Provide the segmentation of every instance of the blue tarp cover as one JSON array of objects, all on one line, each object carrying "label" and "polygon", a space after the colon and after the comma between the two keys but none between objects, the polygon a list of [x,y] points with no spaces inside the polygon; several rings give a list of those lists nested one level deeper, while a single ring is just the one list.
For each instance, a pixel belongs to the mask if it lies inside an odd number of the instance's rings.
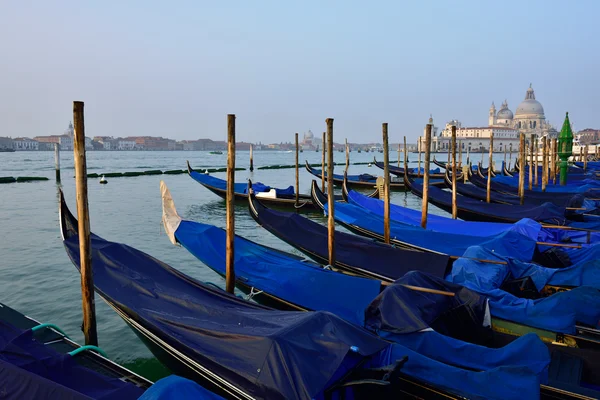
[{"label": "blue tarp cover", "polygon": [[[595,327],[600,319],[600,298],[597,288],[589,286],[581,286],[566,292],[560,292],[544,298],[534,300],[519,298],[511,294],[499,289],[504,280],[510,276],[511,270],[510,265],[490,264],[484,264],[472,259],[462,258],[455,261],[447,280],[469,288],[488,297],[492,315],[500,318],[551,331],[574,334],[576,322],[581,322]],[[465,257],[506,260],[481,247],[475,246],[465,251]],[[575,275],[578,271],[569,271]],[[536,277],[537,283],[540,283],[539,277]]]},{"label": "blue tarp cover", "polygon": [[[369,182],[376,183],[376,177],[372,175],[368,174],[363,174],[359,175],[348,175],[347,178],[349,182]],[[316,177],[321,177],[321,169],[316,168],[312,168],[313,175],[318,176]],[[333,173],[334,180],[342,181],[345,177],[342,175]],[[327,178],[327,172],[325,171],[324,177]]]},{"label": "blue tarp cover", "polygon": [[152,387],[147,390],[138,400],[225,400],[224,398],[211,392],[193,381],[176,375],[172,375],[161,379],[154,383]]},{"label": "blue tarp cover", "polygon": [[[331,270],[323,269],[319,265],[255,243],[238,236],[235,236],[235,265],[236,277],[246,285],[262,290],[277,297],[310,310],[320,310],[329,311],[357,325],[362,325],[363,317],[362,312],[380,292],[380,281],[337,273]],[[226,234],[224,230],[215,226],[183,220],[174,234],[178,242],[205,264],[219,273],[225,276],[226,266]]]},{"label": "blue tarp cover", "polygon": [[[408,355],[408,361],[401,370],[406,374],[470,398],[510,399],[539,398],[540,376],[525,367],[501,367],[482,372],[475,372],[458,368],[430,359],[397,344],[390,344],[327,312],[289,312],[272,310],[243,300],[198,282],[167,265],[129,246],[104,240],[93,235],[91,242],[95,289],[107,299],[171,346],[175,347],[223,378],[255,397],[267,399],[319,399],[331,378],[354,366],[368,356],[362,368],[382,367]],[[75,266],[79,265],[79,237],[74,235],[63,242]]]},{"label": "blue tarp cover", "polygon": [[[416,269],[441,277],[445,276],[449,260],[448,256],[429,253],[417,252],[390,246],[364,237],[337,231],[335,237],[336,262],[363,269],[389,278],[396,279],[402,276],[407,272]],[[268,230],[286,242],[302,250],[317,254],[324,259],[328,259],[328,231],[327,227],[295,213],[281,211],[263,208],[258,213],[259,223]]]},{"label": "blue tarp cover", "polygon": [[[498,254],[523,260],[531,261],[536,245],[536,240],[522,234],[519,228],[511,229],[493,236],[482,237],[431,231],[390,220],[390,231],[392,239],[423,249],[427,249],[454,256],[462,256],[467,248],[477,245],[484,246]],[[351,204],[336,202],[334,216],[337,222],[357,227],[363,230],[373,232],[383,237],[383,218],[361,207]],[[325,205],[325,212],[328,206]]]},{"label": "blue tarp cover", "polygon": [[31,330],[21,330],[4,321],[0,321],[0,385],[2,398],[28,399],[44,399],[48,398],[73,399],[101,399],[105,400],[136,399],[145,391],[130,383],[123,382],[118,377],[109,377],[79,365],[74,358],[67,354],[61,354],[42,343],[35,340]]},{"label": "blue tarp cover", "polygon": [[[190,175],[193,179],[202,184],[222,190],[227,190],[227,181],[207,174],[200,173],[196,171],[192,171]],[[272,187],[263,184],[259,182],[253,182],[253,188],[257,193],[270,191]],[[247,183],[234,183],[234,192],[238,194],[247,194]],[[274,188],[278,196],[287,195],[294,195],[294,186],[289,186],[288,188],[282,189]]]}]

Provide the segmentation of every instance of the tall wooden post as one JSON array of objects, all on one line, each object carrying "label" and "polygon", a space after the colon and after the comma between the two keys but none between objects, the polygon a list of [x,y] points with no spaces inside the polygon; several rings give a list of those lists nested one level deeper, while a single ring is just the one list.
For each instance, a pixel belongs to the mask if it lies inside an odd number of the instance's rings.
[{"label": "tall wooden post", "polygon": [[456,200],[457,202],[456,196],[457,186],[456,188],[457,183],[456,179],[457,167],[456,162],[457,164],[456,157],[456,126],[453,124],[451,129],[452,135],[451,141],[452,157],[452,218],[457,220],[457,205]]},{"label": "tall wooden post", "polygon": [[404,176],[405,180],[407,178],[408,170],[408,156],[407,149],[406,136],[404,136],[404,170],[405,172]]},{"label": "tall wooden post", "polygon": [[519,159],[520,170],[519,173],[519,187],[520,204],[524,206],[525,182],[525,173],[526,151],[525,134],[521,132],[520,136]]},{"label": "tall wooden post", "polygon": [[511,170],[510,169],[512,162],[512,144],[511,142],[509,149],[509,162],[507,166],[507,170]]},{"label": "tall wooden post", "polygon": [[421,226],[425,229],[427,225],[428,203],[428,195],[429,175],[430,153],[431,134],[432,128],[432,124],[427,124],[426,127],[425,155],[424,168],[423,191],[422,202],[422,213]]},{"label": "tall wooden post", "polygon": [[558,151],[557,142],[557,138],[553,138],[552,141],[552,154],[551,161],[552,165],[551,165],[553,184],[555,185],[556,183],[557,167],[557,155]]},{"label": "tall wooden post", "polygon": [[467,157],[466,161],[467,167],[471,168],[470,167],[470,146],[468,146],[467,149]]},{"label": "tall wooden post", "polygon": [[507,160],[507,147],[505,143],[503,147],[504,153],[504,158],[503,163],[504,161],[504,166],[508,165],[506,164]]},{"label": "tall wooden post", "polygon": [[346,174],[348,171],[350,162],[349,161],[349,151],[348,142],[346,138],[345,141],[345,153],[346,159],[345,170]]},{"label": "tall wooden post", "polygon": [[227,173],[226,208],[226,291],[230,293],[234,293],[235,281],[234,256],[235,221],[234,219],[235,203],[234,187],[235,181],[235,114],[227,114],[228,134]]},{"label": "tall wooden post", "polygon": [[250,172],[253,172],[254,169],[253,164],[253,146],[251,143],[250,148],[250,169],[249,167]]},{"label": "tall wooden post", "polygon": [[397,152],[398,152],[397,156],[398,156],[397,166],[400,167],[400,150],[401,146],[400,148],[400,143],[398,143],[398,148]]},{"label": "tall wooden post", "polygon": [[60,163],[60,147],[59,143],[54,143],[54,147],[55,165],[55,172],[56,182],[59,183],[61,182]]},{"label": "tall wooden post", "polygon": [[533,165],[534,143],[534,139],[532,134],[530,137],[530,154],[529,175],[529,190],[533,190]]},{"label": "tall wooden post", "polygon": [[298,133],[295,133],[295,206],[298,207],[299,205],[299,150]]},{"label": "tall wooden post", "polygon": [[584,172],[586,172],[587,168],[588,149],[588,145],[586,143],[584,150],[584,157],[583,161],[584,165]]},{"label": "tall wooden post", "polygon": [[534,165],[534,185],[538,187],[538,179],[539,159],[539,144],[537,136],[536,137],[534,142],[535,146]]},{"label": "tall wooden post", "polygon": [[334,196],[334,191],[333,180],[329,177],[333,177],[333,123],[334,119],[330,118],[326,118],[327,130],[327,159],[328,157],[327,166],[328,186],[328,239],[329,261],[329,265],[335,266],[335,243],[334,239],[335,233],[334,206],[335,201]]},{"label": "tall wooden post", "polygon": [[322,139],[322,159],[321,180],[321,188],[322,192],[325,192],[325,177],[324,179],[325,173],[325,164],[326,144],[326,134],[327,133],[323,132]]},{"label": "tall wooden post", "polygon": [[489,161],[488,170],[488,175],[486,193],[486,202],[489,203],[491,202],[491,182],[492,178],[493,160],[493,140],[494,138],[493,129],[490,135]]},{"label": "tall wooden post", "polygon": [[542,191],[545,192],[548,178],[547,153],[547,138],[545,135],[542,139],[542,150],[543,154],[542,161]]},{"label": "tall wooden post", "polygon": [[87,168],[85,146],[84,103],[80,101],[73,101],[73,108],[74,136],[74,156],[76,183],[76,191],[80,256],[81,289],[82,293],[83,323],[82,327],[86,345],[98,346],[95,309],[94,289],[90,234],[89,209],[87,183]]},{"label": "tall wooden post", "polygon": [[462,140],[461,140],[457,143],[459,144],[458,153],[459,151],[458,164],[458,169],[461,169],[462,165]]},{"label": "tall wooden post", "polygon": [[424,141],[420,140],[420,145],[418,151],[418,164],[417,173],[417,177],[420,177],[421,169],[421,147],[423,146],[423,142]]},{"label": "tall wooden post", "polygon": [[384,237],[385,243],[390,243],[390,191],[389,162],[388,132],[388,123],[382,123],[383,148],[384,156]]}]

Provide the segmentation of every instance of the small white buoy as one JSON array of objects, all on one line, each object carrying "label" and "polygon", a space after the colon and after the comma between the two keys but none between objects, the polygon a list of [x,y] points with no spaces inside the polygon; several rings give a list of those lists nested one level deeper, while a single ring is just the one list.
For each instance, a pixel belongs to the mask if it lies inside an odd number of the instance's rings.
[{"label": "small white buoy", "polygon": [[209,172],[207,168],[204,173],[205,174],[207,174],[208,176]]},{"label": "small white buoy", "polygon": [[101,184],[107,184],[107,181],[105,177],[104,176],[103,174],[99,182]]},{"label": "small white buoy", "polygon": [[370,163],[369,162],[368,167],[372,167],[372,164]]}]

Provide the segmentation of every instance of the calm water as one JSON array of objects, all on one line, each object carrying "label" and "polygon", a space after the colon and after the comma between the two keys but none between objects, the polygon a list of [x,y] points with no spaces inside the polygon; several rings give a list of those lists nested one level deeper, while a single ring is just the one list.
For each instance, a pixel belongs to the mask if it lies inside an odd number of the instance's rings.
[{"label": "calm water", "polygon": [[[0,153],[0,176],[46,176],[52,179],[46,182],[0,184],[0,219],[2,226],[0,245],[0,270],[3,278],[0,282],[0,301],[42,322],[56,323],[81,344],[81,300],[78,274],[65,253],[60,236],[58,221],[57,188],[54,180],[54,156],[52,152]],[[224,280],[183,249],[172,245],[161,228],[161,205],[159,182],[164,179],[171,191],[179,212],[183,218],[225,226],[225,202],[183,174],[118,178],[109,179],[108,185],[99,185],[96,178],[88,180],[91,230],[108,240],[123,242],[147,253],[202,281],[210,281],[224,287]],[[88,172],[120,172],[155,169],[185,169],[187,159],[194,168],[226,167],[226,155],[212,155],[205,152],[87,152]],[[155,379],[164,373],[150,353],[125,324],[100,298],[96,298],[99,344],[114,360]],[[299,253],[257,225],[247,213],[247,208],[239,205],[236,211],[236,233],[263,244]],[[236,182],[242,182],[249,178],[272,186],[285,187],[294,184],[294,169],[236,172]],[[75,210],[75,184],[72,152],[61,152],[62,184],[69,206]],[[254,151],[255,166],[294,163],[294,153]],[[420,199],[408,193],[393,193],[393,203],[420,209]],[[349,174],[366,173],[381,175],[379,168],[362,165],[350,167]],[[302,168],[300,174],[300,191],[308,193],[312,176]],[[313,151],[300,153],[300,160],[320,163],[320,154]],[[373,153],[353,153],[350,162],[372,161]],[[249,167],[248,152],[239,152],[236,167]],[[335,152],[335,162],[345,162],[344,153]],[[447,214],[430,206],[431,213]],[[390,160],[397,160],[396,152],[390,154]],[[325,221],[320,215],[312,215],[314,219]],[[410,154],[411,161],[416,161],[416,154]],[[439,154],[438,159],[445,159],[445,155]],[[225,173],[214,175],[224,178]]]}]

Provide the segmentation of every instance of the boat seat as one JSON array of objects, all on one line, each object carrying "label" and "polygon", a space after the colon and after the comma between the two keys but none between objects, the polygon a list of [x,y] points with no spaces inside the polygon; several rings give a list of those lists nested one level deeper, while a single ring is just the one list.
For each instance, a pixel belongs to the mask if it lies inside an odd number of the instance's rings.
[{"label": "boat seat", "polygon": [[256,197],[259,198],[277,198],[276,190],[275,189],[271,189],[267,192],[260,192],[255,194]]}]

